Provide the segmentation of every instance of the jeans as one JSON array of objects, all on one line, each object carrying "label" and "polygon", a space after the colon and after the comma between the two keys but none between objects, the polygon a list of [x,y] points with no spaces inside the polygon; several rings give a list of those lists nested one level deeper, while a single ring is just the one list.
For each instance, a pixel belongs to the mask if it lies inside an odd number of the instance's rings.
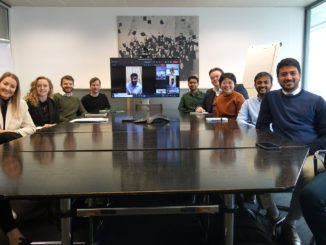
[{"label": "jeans", "polygon": [[301,192],[300,197],[300,202],[303,215],[309,227],[314,235],[315,239],[317,245],[326,245],[326,234],[325,230],[326,226],[326,187],[325,189],[326,183],[326,171],[317,176],[305,186]]}]

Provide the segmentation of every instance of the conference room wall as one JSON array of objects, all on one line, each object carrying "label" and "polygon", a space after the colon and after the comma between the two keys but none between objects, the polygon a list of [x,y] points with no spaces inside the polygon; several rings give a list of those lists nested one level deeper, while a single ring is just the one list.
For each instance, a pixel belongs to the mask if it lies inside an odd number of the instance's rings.
[{"label": "conference room wall", "polygon": [[[102,87],[110,88],[110,80],[109,57],[118,57],[118,47],[116,17],[121,16],[144,15],[169,16],[199,16],[199,62],[200,88],[207,88],[211,86],[208,76],[209,69],[214,66],[220,66],[226,71],[234,72],[240,82],[244,71],[248,46],[279,42],[283,44],[280,50],[278,59],[290,56],[301,60],[302,55],[304,8],[150,8],[104,8],[60,7],[12,7],[10,11],[10,28],[14,69],[22,81],[22,93],[24,94],[28,91],[30,82],[40,75],[45,75],[51,78],[54,83],[55,91],[60,91],[59,80],[64,74],[71,74],[75,79],[75,88],[87,88],[90,77],[97,76],[102,79]],[[170,100],[161,99],[163,104]],[[184,82],[181,86],[186,87],[188,83]],[[170,105],[175,107],[175,101]]]}]

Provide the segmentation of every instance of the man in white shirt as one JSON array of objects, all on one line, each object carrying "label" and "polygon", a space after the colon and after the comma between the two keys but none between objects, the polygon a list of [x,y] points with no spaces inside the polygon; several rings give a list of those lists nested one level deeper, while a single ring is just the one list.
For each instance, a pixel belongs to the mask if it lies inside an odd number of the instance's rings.
[{"label": "man in white shirt", "polygon": [[266,72],[260,72],[255,76],[254,81],[254,85],[256,89],[258,94],[257,97],[256,97],[246,100],[242,106],[240,111],[237,117],[237,121],[251,124],[256,125],[257,120],[260,109],[261,102],[263,98],[264,95],[268,92],[269,92],[272,87],[273,83],[272,82],[273,80],[272,75]]},{"label": "man in white shirt", "polygon": [[132,82],[130,82],[126,85],[126,89],[128,94],[141,94],[142,92],[142,85],[138,83],[138,75],[137,73],[133,73],[130,75],[131,81]]}]

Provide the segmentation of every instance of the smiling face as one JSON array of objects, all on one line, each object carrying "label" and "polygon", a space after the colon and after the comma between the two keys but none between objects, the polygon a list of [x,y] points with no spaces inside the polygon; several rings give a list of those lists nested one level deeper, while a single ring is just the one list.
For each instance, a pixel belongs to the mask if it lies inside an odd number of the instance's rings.
[{"label": "smiling face", "polygon": [[229,78],[225,78],[222,82],[221,80],[221,88],[224,94],[228,95],[232,93],[234,91],[234,87],[235,87],[234,81]]},{"label": "smiling face", "polygon": [[190,91],[194,92],[198,90],[198,88],[199,84],[197,80],[193,78],[191,78],[188,82],[188,86],[190,90]]},{"label": "smiling face", "polygon": [[297,89],[299,85],[299,83],[301,79],[301,74],[295,66],[284,66],[279,69],[278,77],[278,81],[283,90],[290,93]]},{"label": "smiling face", "polygon": [[14,95],[17,88],[17,81],[10,77],[5,77],[0,83],[0,95],[1,99],[7,100],[9,99]]},{"label": "smiling face", "polygon": [[36,84],[36,88],[38,97],[43,97],[47,96],[50,90],[49,82],[45,79],[41,78],[43,79],[39,79]]},{"label": "smiling face", "polygon": [[222,74],[221,71],[217,70],[214,71],[209,74],[211,81],[211,82],[216,89],[218,90],[219,88],[219,81]]},{"label": "smiling face", "polygon": [[257,78],[255,82],[255,87],[258,93],[258,96],[262,98],[267,92],[269,92],[272,86],[272,83],[270,77],[266,76],[262,76],[262,77]]},{"label": "smiling face", "polygon": [[68,93],[72,93],[74,86],[74,82],[70,80],[64,79],[63,80],[61,84],[62,89],[65,93],[70,94]]}]

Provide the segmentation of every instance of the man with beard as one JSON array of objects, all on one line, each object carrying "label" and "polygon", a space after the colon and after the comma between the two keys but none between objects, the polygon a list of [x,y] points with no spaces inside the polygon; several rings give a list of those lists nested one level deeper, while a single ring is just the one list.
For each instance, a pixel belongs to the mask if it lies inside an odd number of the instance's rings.
[{"label": "man with beard", "polygon": [[83,115],[87,112],[86,111],[78,97],[72,95],[72,93],[74,86],[74,80],[72,76],[68,75],[67,75],[61,78],[61,86],[64,93],[64,95],[57,93],[54,96],[54,100],[57,105],[59,113],[59,118],[60,122],[64,122],[69,121],[77,117],[85,116]]},{"label": "man with beard", "polygon": [[257,97],[256,97],[246,100],[242,106],[240,111],[237,117],[237,121],[243,122],[251,124],[256,125],[257,120],[261,104],[263,97],[266,93],[270,91],[272,84],[273,79],[271,75],[269,73],[265,72],[261,72],[256,75],[254,79],[254,83],[255,89],[256,89],[258,94]]},{"label": "man with beard", "polygon": [[[292,195],[290,207],[288,214],[282,226],[282,232],[287,244],[299,245],[301,242],[300,238],[295,228],[295,221],[299,219],[302,215],[300,207],[299,198],[301,192],[303,188],[314,176],[313,171],[312,156],[317,150],[326,149],[326,102],[322,97],[304,90],[299,87],[299,83],[301,79],[301,70],[299,62],[292,58],[287,58],[280,61],[277,67],[277,73],[278,81],[282,89],[269,92],[263,98],[256,126],[257,129],[269,129],[271,124],[274,133],[287,138],[291,140],[309,146],[309,156],[306,160],[306,163],[303,168]],[[326,208],[325,200],[318,200],[322,206],[320,214],[325,213]],[[323,193],[324,185],[314,191]]]},{"label": "man with beard", "polygon": [[182,112],[191,112],[195,111],[196,108],[203,99],[205,95],[205,94],[198,89],[199,84],[199,80],[198,77],[194,76],[190,76],[188,79],[188,86],[190,90],[190,91],[184,94],[181,99],[178,108],[178,110]]},{"label": "man with beard", "polygon": [[130,76],[131,80],[126,86],[126,90],[128,94],[141,94],[142,92],[142,86],[138,81],[138,74],[136,73],[132,73]]}]

